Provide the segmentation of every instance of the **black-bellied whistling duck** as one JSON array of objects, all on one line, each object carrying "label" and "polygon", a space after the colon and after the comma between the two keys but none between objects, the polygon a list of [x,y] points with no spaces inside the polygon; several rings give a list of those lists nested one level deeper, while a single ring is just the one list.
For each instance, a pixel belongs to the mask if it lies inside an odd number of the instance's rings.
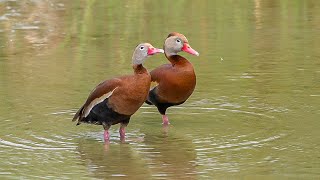
[{"label": "black-bellied whistling duck", "polygon": [[142,43],[137,46],[133,54],[132,61],[134,71],[134,75],[123,76],[107,80],[101,83],[91,92],[84,105],[78,110],[74,116],[73,121],[78,120],[77,126],[81,123],[87,123],[99,125],[102,125],[105,131],[104,134],[105,143],[109,141],[109,134],[108,130],[111,125],[121,123],[119,133],[122,140],[125,138],[125,128],[128,124],[131,116],[136,112],[145,101],[147,97],[151,81],[151,77],[148,71],[142,65],[146,58],[157,53],[161,53],[165,52],[161,49],[154,48],[150,43]]},{"label": "black-bellied whistling duck", "polygon": [[157,68],[150,72],[152,80],[158,83],[157,86],[150,90],[146,103],[150,105],[155,105],[162,116],[163,124],[168,126],[169,120],[166,114],[166,109],[171,106],[179,105],[185,102],[193,92],[196,84],[196,76],[192,64],[185,58],[176,53],[183,51],[189,53],[193,55],[199,56],[198,52],[191,48],[186,37],[182,34],[175,32],[169,34],[165,41],[164,46],[164,52],[166,57],[170,62],[172,64],[165,64]]}]

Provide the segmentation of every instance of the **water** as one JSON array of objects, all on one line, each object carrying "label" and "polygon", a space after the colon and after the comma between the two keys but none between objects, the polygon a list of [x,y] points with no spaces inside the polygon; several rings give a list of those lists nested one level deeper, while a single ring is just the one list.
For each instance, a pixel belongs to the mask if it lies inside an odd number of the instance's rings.
[{"label": "water", "polygon": [[[299,1],[286,0],[280,1],[173,1],[102,1],[88,0],[78,1],[56,0],[0,0],[0,121],[0,179],[204,179],[318,179],[320,175],[320,121],[320,51],[320,4],[317,0]],[[76,110],[83,103],[91,89],[102,80],[119,75],[132,73],[131,60],[133,49],[140,42],[148,41],[156,47],[162,47],[166,35],[173,30],[186,34],[192,47],[201,53],[199,57],[183,54],[194,64],[197,75],[197,88],[186,104],[168,110],[172,125],[166,130],[161,127],[161,118],[155,108],[145,105],[133,116],[127,130],[127,142],[120,143],[117,126],[111,127],[111,145],[105,146],[103,142],[103,130],[101,126],[86,125],[76,126],[71,120]],[[149,58],[145,65],[149,70],[167,62],[163,55]]]}]

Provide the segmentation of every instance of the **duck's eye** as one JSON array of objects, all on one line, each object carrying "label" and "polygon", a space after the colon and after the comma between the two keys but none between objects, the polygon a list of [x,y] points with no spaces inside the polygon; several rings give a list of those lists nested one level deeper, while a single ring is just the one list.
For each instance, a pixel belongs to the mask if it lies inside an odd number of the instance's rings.
[{"label": "duck's eye", "polygon": [[141,45],[140,50],[143,50],[144,48],[144,46],[142,46]]},{"label": "duck's eye", "polygon": [[179,39],[177,39],[176,42],[179,43],[182,41]]}]

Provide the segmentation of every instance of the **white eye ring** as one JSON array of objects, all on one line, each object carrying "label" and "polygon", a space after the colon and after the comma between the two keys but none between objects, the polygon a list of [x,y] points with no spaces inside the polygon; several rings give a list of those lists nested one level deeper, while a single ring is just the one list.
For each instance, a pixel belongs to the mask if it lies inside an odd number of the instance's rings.
[{"label": "white eye ring", "polygon": [[182,41],[179,39],[177,39],[176,42],[179,43]]},{"label": "white eye ring", "polygon": [[144,48],[144,46],[142,46],[141,45],[140,50],[143,50]]}]

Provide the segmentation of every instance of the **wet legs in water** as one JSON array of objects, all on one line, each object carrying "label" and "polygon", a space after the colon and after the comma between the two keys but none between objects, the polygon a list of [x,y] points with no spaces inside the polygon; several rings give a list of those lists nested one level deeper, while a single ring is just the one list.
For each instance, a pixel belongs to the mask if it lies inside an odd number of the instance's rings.
[{"label": "wet legs in water", "polygon": [[120,139],[122,142],[125,141],[125,128],[126,128],[128,124],[126,123],[120,123],[119,133],[120,135]]},{"label": "wet legs in water", "polygon": [[170,123],[167,115],[162,115],[162,117],[163,123],[161,123],[165,126],[169,125]]},{"label": "wet legs in water", "polygon": [[108,131],[110,127],[110,125],[104,124],[103,123],[104,133],[104,139],[105,143],[109,143],[110,135],[109,136],[109,131]]}]

